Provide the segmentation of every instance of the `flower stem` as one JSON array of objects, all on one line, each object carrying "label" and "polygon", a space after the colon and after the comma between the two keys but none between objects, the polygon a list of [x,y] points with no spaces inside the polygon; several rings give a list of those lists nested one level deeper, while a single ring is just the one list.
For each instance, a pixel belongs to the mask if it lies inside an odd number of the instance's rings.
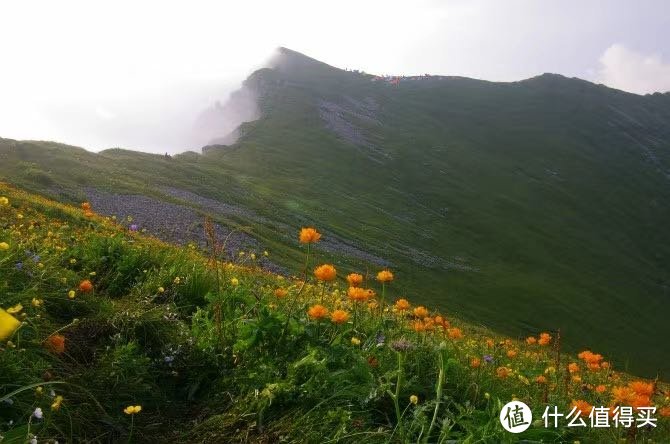
[{"label": "flower stem", "polygon": [[425,437],[425,442],[427,442],[435,425],[437,419],[438,413],[440,407],[445,373],[445,365],[444,352],[441,352],[439,357],[440,363],[440,367],[438,376],[438,380],[436,390],[436,402],[431,422],[427,433]]},{"label": "flower stem", "polygon": [[134,414],[132,414],[131,417],[131,426],[129,435],[128,440],[128,444],[132,443],[131,442],[132,437],[134,429]]}]

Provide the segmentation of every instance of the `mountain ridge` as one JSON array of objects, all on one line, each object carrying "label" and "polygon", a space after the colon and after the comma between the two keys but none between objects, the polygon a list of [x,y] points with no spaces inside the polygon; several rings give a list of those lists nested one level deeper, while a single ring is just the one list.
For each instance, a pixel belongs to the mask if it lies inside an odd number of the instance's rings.
[{"label": "mountain ridge", "polygon": [[[397,86],[365,74],[341,70],[289,54],[299,67],[265,68],[250,74],[245,87],[258,88],[260,118],[244,124],[238,141],[224,149],[210,149],[203,156],[190,153],[168,157],[120,150],[93,154],[40,143],[0,141],[0,173],[14,183],[42,192],[54,193],[74,202],[85,199],[82,187],[100,188],[119,194],[150,194],[154,199],[172,201],[160,191],[168,186],[252,210],[259,218],[218,214],[217,222],[226,227],[253,226],[252,236],[275,252],[280,265],[291,266],[299,262],[295,242],[276,234],[280,226],[318,225],[334,237],[370,255],[385,258],[403,279],[395,291],[441,307],[467,320],[485,323],[504,333],[518,336],[559,327],[566,344],[575,350],[586,342],[622,361],[632,358],[635,371],[650,374],[667,370],[670,348],[640,345],[645,337],[670,334],[666,321],[669,279],[670,238],[660,227],[669,225],[670,104],[665,95],[638,96],[579,80],[550,75],[519,82],[492,82],[454,78],[403,80]],[[350,257],[345,247],[319,252],[345,269],[359,269],[371,266],[362,256]],[[611,322],[629,323],[612,332]]]}]

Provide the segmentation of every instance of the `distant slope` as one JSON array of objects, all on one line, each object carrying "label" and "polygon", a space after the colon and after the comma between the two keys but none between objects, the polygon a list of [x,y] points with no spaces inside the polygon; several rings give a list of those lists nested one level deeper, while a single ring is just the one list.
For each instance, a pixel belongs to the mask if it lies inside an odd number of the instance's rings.
[{"label": "distant slope", "polygon": [[[0,141],[0,174],[16,184],[69,197],[76,190],[93,187],[124,193],[147,193],[159,200],[175,199],[164,191],[168,186],[244,208],[249,214],[219,217],[222,225],[252,225],[254,236],[277,253],[276,261],[289,265],[298,260],[292,240],[277,235],[277,226],[316,223],[339,240],[329,250],[343,267],[364,266],[384,256],[405,283],[394,290],[513,335],[560,328],[567,344],[574,348],[587,344],[617,357],[624,366],[629,358],[632,370],[650,375],[670,371],[670,346],[649,340],[669,336],[670,227],[670,95],[640,96],[548,73],[522,82],[497,83],[454,77],[401,78],[397,86],[369,75],[343,71],[283,48],[271,67],[254,72],[244,85],[259,95],[260,119],[240,127],[238,143],[225,149],[209,149],[204,157],[190,153],[169,158],[117,150],[96,154],[48,143]],[[179,202],[208,210],[188,199]]]}]

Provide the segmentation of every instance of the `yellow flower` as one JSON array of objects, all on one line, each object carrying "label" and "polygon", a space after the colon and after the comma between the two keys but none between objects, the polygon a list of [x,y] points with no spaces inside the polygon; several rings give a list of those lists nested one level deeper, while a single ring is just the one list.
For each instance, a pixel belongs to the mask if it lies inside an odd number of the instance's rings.
[{"label": "yellow flower", "polygon": [[179,285],[181,281],[180,277],[175,277],[173,282],[175,283],[173,284]]},{"label": "yellow flower", "polygon": [[161,286],[162,287],[158,287],[157,292],[160,294],[164,293],[165,289]]},{"label": "yellow flower", "polygon": [[268,257],[269,255],[268,251],[264,251],[263,254],[265,257]]},{"label": "yellow flower", "polygon": [[20,322],[10,314],[4,310],[0,308],[0,340],[4,340],[11,336],[16,330],[20,326]]},{"label": "yellow flower", "polygon": [[417,406],[419,399],[417,395],[411,395],[409,399],[410,403]]},{"label": "yellow flower", "polygon": [[1,197],[0,198],[0,205],[7,206],[5,205],[9,205],[9,199],[7,197],[3,196]]},{"label": "yellow flower", "polygon": [[74,290],[70,290],[68,293],[68,298],[70,299],[74,299],[76,296],[76,292]]},{"label": "yellow flower", "polygon": [[8,243],[4,242],[0,242],[0,250],[5,251],[9,249],[10,247]]},{"label": "yellow flower", "polygon": [[381,270],[377,275],[377,279],[378,281],[383,283],[393,281],[394,277],[391,271],[387,270]]},{"label": "yellow flower", "polygon": [[355,346],[356,346],[360,345],[361,342],[359,338],[355,337],[352,337],[351,340],[351,344]]},{"label": "yellow flower", "polygon": [[236,278],[232,278],[230,281],[231,285],[234,286],[238,286],[239,284],[239,280]]},{"label": "yellow flower", "polygon": [[22,311],[23,309],[23,308],[22,304],[19,303],[14,306],[7,309],[7,313],[12,314],[16,314]]},{"label": "yellow flower", "polygon": [[137,406],[129,406],[124,409],[124,413],[128,415],[131,415],[139,413],[142,409],[143,408],[139,405],[135,405]]},{"label": "yellow flower", "polygon": [[255,253],[251,253],[250,256],[251,259],[254,260],[256,259],[256,257]]},{"label": "yellow flower", "polygon": [[34,307],[39,307],[43,304],[43,300],[35,298],[33,298],[31,302],[31,305]]},{"label": "yellow flower", "polygon": [[77,260],[74,258],[72,258],[69,260],[70,264],[76,264]]},{"label": "yellow flower", "polygon": [[55,397],[54,401],[51,406],[51,409],[56,411],[59,410],[63,401],[63,397],[60,395],[59,395]]},{"label": "yellow flower", "polygon": [[43,388],[42,386],[38,386],[35,391],[37,395],[41,395],[43,392]]}]

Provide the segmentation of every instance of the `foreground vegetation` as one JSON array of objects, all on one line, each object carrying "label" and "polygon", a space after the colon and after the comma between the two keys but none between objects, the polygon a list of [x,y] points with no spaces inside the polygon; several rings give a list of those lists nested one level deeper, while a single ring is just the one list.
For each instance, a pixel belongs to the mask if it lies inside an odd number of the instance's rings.
[{"label": "foreground vegetation", "polygon": [[[368,276],[320,262],[312,247],[321,240],[316,229],[302,229],[299,237],[304,249],[304,267],[292,278],[267,273],[255,266],[258,257],[268,252],[239,252],[235,263],[221,261],[225,240],[216,239],[211,222],[204,223],[210,244],[206,250],[172,246],[138,233],[132,221],[100,217],[86,202],[79,208],[62,205],[0,184],[0,398],[0,434],[5,442],[394,442],[496,442],[517,440],[600,442],[670,440],[670,404],[664,384],[636,379],[617,371],[603,356],[586,350],[575,357],[561,351],[560,332],[548,332],[520,340],[500,337],[411,302],[412,294],[397,294],[394,273],[383,269]],[[586,413],[590,406],[656,406],[657,428],[545,428],[540,417],[548,404],[568,413],[573,406]],[[517,436],[504,431],[497,419],[502,406],[514,398],[531,405],[536,420],[527,431]]]}]

